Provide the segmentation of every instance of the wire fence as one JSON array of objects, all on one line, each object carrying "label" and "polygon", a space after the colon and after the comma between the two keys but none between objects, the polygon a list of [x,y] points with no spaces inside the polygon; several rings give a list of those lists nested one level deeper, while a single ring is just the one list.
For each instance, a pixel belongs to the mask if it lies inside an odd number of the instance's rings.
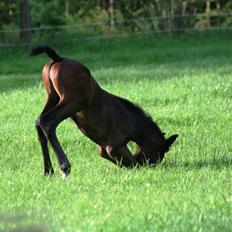
[{"label": "wire fence", "polygon": [[[215,14],[207,14],[185,15],[177,15],[153,17],[145,17],[126,19],[116,19],[113,28],[110,24],[108,20],[104,21],[100,21],[93,23],[80,23],[68,25],[45,26],[25,28],[25,29],[16,28],[12,29],[0,30],[0,47],[29,46],[39,41],[44,42],[52,40],[57,42],[72,41],[79,40],[80,38],[87,39],[97,39],[111,37],[116,37],[127,36],[133,34],[174,34],[178,34],[198,32],[226,31],[227,32],[232,30],[232,13],[219,13]],[[30,32],[31,36],[30,41],[20,41],[20,34],[23,32]]]}]

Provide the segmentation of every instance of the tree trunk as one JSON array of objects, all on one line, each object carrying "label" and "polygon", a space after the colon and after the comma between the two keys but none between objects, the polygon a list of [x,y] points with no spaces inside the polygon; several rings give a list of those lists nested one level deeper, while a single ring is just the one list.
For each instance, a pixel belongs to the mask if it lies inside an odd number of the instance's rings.
[{"label": "tree trunk", "polygon": [[67,20],[69,17],[69,0],[66,0],[65,3],[65,10],[64,15],[65,13],[66,22],[67,24]]},{"label": "tree trunk", "polygon": [[172,25],[172,30],[174,34],[179,34],[183,32],[183,22],[185,19],[184,20],[183,10],[183,6],[184,6],[182,1],[178,0],[179,1],[174,1],[172,0],[171,12],[173,24]]},{"label": "tree trunk", "polygon": [[31,24],[30,11],[30,7],[28,1],[29,0],[21,0],[19,1],[20,11],[20,30],[21,28],[20,35],[20,41],[26,43],[30,43],[31,41]]},{"label": "tree trunk", "polygon": [[210,6],[210,0],[208,0],[206,3],[206,12],[205,10],[206,16],[206,27],[209,28],[210,26],[210,9],[211,11]]},{"label": "tree trunk", "polygon": [[[221,9],[220,3],[218,0],[216,3],[217,14],[220,13],[220,7]],[[220,25],[220,18],[221,17],[217,16],[217,23],[216,27],[219,27]]]},{"label": "tree trunk", "polygon": [[109,21],[110,27],[112,30],[115,24],[114,13],[114,0],[109,0]]},{"label": "tree trunk", "polygon": [[163,16],[160,4],[159,2],[155,0],[153,3],[154,4],[155,12],[157,18],[158,24],[158,29],[161,33],[165,28],[165,25]]}]

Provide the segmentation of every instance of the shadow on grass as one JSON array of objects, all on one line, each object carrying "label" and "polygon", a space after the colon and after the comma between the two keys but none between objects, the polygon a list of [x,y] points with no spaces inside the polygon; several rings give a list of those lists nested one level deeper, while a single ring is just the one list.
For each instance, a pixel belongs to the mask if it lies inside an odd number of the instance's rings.
[{"label": "shadow on grass", "polygon": [[179,117],[170,117],[162,115],[164,116],[160,117],[156,117],[157,122],[162,123],[164,127],[170,125],[177,127],[177,128],[190,127],[194,126],[197,123],[198,125],[201,124],[207,120],[204,118],[201,119],[200,116],[197,118],[197,122],[196,122],[196,118],[190,115],[187,115]]},{"label": "shadow on grass", "polygon": [[201,160],[188,161],[178,162],[164,162],[162,166],[166,169],[174,169],[183,168],[189,170],[199,170],[205,168],[210,168],[216,170],[220,170],[226,168],[232,167],[232,158],[229,157],[229,155],[225,155],[224,158],[215,158],[210,160],[204,159],[206,160],[201,159]]},{"label": "shadow on grass", "polygon": [[[33,225],[33,223],[26,223],[28,217],[24,215],[15,215],[11,216],[5,215],[1,214],[3,215],[0,215],[0,222],[1,224],[4,228],[3,232],[43,232],[48,231],[41,225]],[[0,231],[2,231],[1,229]]]},{"label": "shadow on grass", "polygon": [[[139,69],[137,71],[133,63],[130,65],[125,65],[121,66],[120,70],[124,69],[127,70],[134,69],[134,74],[124,76],[123,73],[118,72],[118,67],[114,70],[113,66],[109,66],[105,65],[105,71],[109,70],[109,75],[103,74],[94,75],[98,72],[97,68],[91,70],[92,74],[99,84],[100,86],[109,85],[114,85],[114,83],[124,84],[130,84],[134,86],[139,82],[150,81],[159,82],[169,80],[175,78],[181,79],[185,77],[185,75],[182,75],[181,68],[183,64],[176,67],[176,71],[179,75],[171,75],[169,70],[171,70],[175,67],[166,64],[161,74],[156,74],[155,67],[156,69],[155,63],[153,66],[144,64],[143,65],[144,70],[149,69],[154,69],[152,73],[148,73],[143,75]],[[33,87],[33,86],[42,84],[41,76],[42,66],[40,70],[35,73],[25,72],[25,74],[18,72],[14,74],[0,74],[0,92],[3,93],[12,91],[20,89],[25,89]],[[154,100],[154,104],[158,104],[165,105],[172,103],[174,101],[178,102],[178,99],[162,99],[156,98]],[[186,64],[185,67],[193,68],[190,64]],[[195,70],[199,70],[201,68],[196,65]]]},{"label": "shadow on grass", "polygon": [[[153,36],[145,36],[143,37],[131,37],[119,39],[111,39],[96,41],[82,42],[80,46],[76,41],[73,45],[61,46],[62,51],[58,52],[66,57],[80,60],[90,69],[95,77],[95,70],[112,68],[113,76],[96,77],[100,84],[110,84],[116,81],[127,83],[134,83],[149,79],[154,79],[158,81],[165,80],[175,77],[183,78],[182,66],[190,69],[199,70],[215,70],[217,65],[219,67],[226,64],[230,65],[231,55],[231,41],[226,37],[218,36],[215,40],[208,37],[203,37],[198,40],[193,37],[180,38],[172,37],[157,38]],[[29,78],[19,78],[18,74],[36,73],[36,75],[40,75],[44,63],[50,59],[45,55],[34,58],[30,58],[27,51],[20,49],[16,47],[5,51],[1,50],[3,55],[0,58],[0,91],[5,92],[22,88],[30,88],[35,82]],[[120,67],[126,68],[138,70],[138,74],[134,76],[125,78],[116,73]],[[147,70],[155,68],[160,65],[164,67],[162,72],[157,75],[152,76],[147,74],[143,74],[139,66],[143,66]],[[220,43],[223,38],[229,43]],[[5,74],[10,74],[9,78],[4,77]]]},{"label": "shadow on grass", "polygon": [[[0,75],[0,92],[3,93],[11,92],[12,91],[22,89],[27,89],[37,85],[43,84],[42,83],[40,72],[38,72],[38,74],[18,74]],[[119,75],[117,76],[113,75],[113,76],[110,75],[106,77],[99,77],[95,78],[99,84],[100,86],[109,85],[114,85],[112,84],[117,83],[130,84],[135,85],[137,81],[141,81],[158,80],[162,81],[163,80],[171,79],[171,77],[159,78],[155,78],[148,76],[145,75],[141,77],[134,77],[136,76],[128,77],[126,78]],[[156,101],[159,101],[157,97]],[[164,102],[165,105],[168,102]],[[94,76],[94,72],[92,72],[93,74]]]},{"label": "shadow on grass", "polygon": [[23,74],[17,75],[8,75],[0,76],[0,93],[5,93],[10,92],[16,90],[21,90],[30,88],[37,85],[37,86],[42,82],[41,78],[36,78],[34,74],[28,75],[30,74],[22,75]]}]

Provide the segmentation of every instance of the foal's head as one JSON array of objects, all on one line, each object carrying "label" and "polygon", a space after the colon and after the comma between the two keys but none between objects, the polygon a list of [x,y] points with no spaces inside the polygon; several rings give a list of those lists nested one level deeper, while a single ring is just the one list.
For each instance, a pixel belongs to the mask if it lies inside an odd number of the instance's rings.
[{"label": "foal's head", "polygon": [[167,139],[165,139],[164,135],[160,136],[156,136],[146,139],[141,147],[140,154],[142,158],[142,162],[148,163],[150,165],[154,165],[157,163],[162,161],[166,152],[168,151],[170,147],[174,142],[178,136],[179,135],[173,135]]},{"label": "foal's head", "polygon": [[125,99],[117,97],[120,101],[130,113],[131,118],[130,118],[133,122],[136,129],[137,133],[134,140],[139,146],[139,150],[135,156],[135,158],[140,165],[146,164],[153,165],[157,163],[163,161],[164,155],[169,149],[178,136],[179,135],[173,135],[167,139],[165,139],[164,135],[158,126],[153,120],[150,115],[146,113],[143,109],[131,102]]},{"label": "foal's head", "polygon": [[170,147],[175,141],[178,136],[179,135],[173,135],[167,139],[163,138],[165,139],[162,141],[156,139],[158,138],[152,139],[149,145],[150,146],[143,149],[147,149],[147,153],[146,155],[147,160],[150,165],[153,165],[157,163],[162,161],[164,157],[164,154],[168,151]]}]

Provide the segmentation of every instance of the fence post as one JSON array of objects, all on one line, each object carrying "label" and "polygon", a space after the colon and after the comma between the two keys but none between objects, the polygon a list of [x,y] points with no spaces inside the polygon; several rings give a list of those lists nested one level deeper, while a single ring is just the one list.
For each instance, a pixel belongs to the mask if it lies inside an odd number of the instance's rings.
[{"label": "fence post", "polygon": [[30,10],[30,6],[28,0],[21,0],[19,1],[20,11],[20,40],[21,42],[30,44],[31,42],[31,25]]}]

